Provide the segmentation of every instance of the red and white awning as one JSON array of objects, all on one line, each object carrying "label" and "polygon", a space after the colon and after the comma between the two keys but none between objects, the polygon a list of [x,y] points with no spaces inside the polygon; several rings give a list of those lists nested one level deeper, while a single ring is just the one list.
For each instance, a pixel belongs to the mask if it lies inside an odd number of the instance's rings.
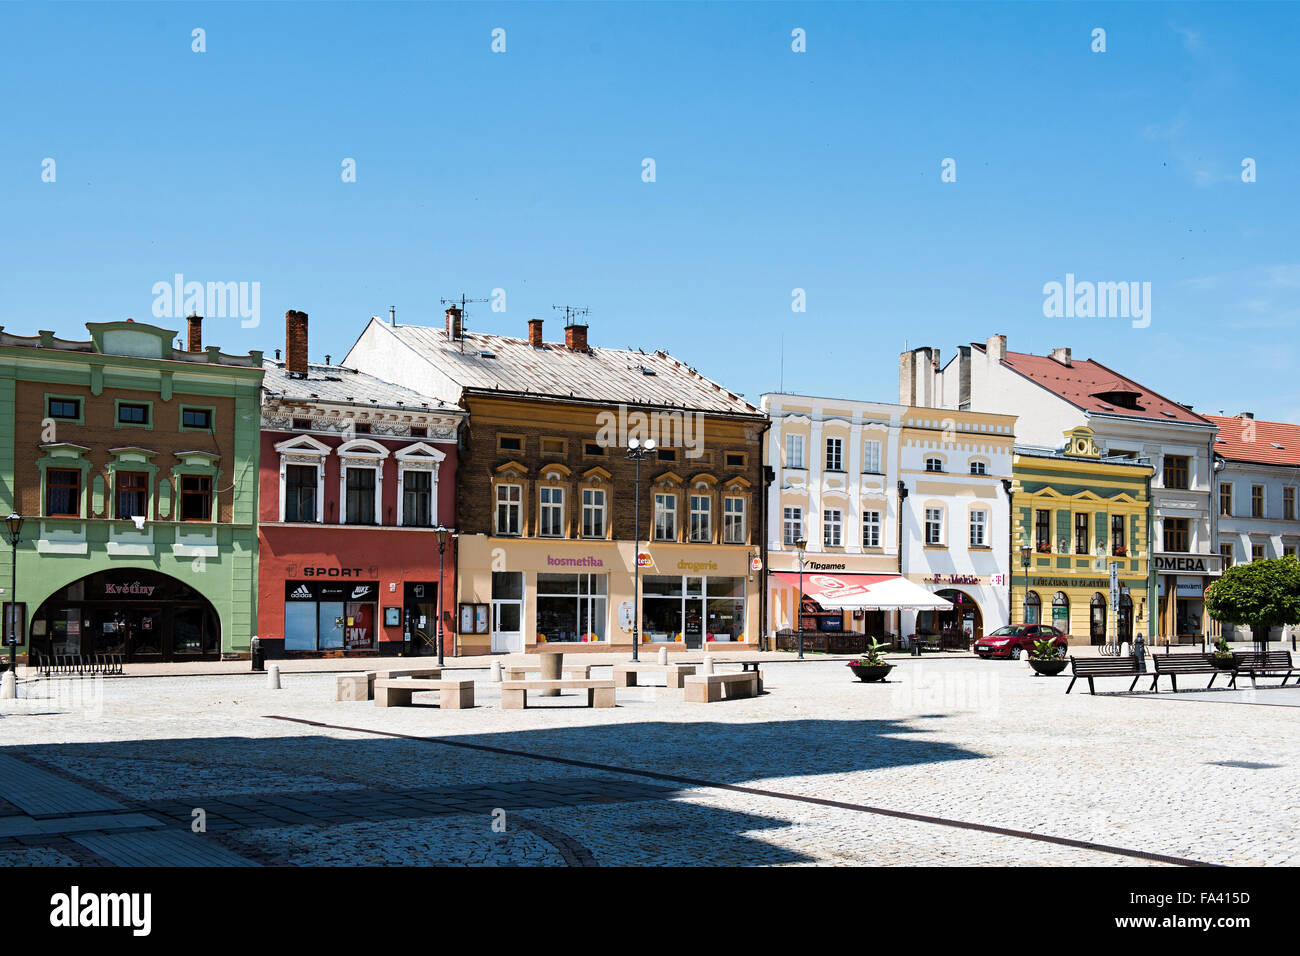
[{"label": "red and white awning", "polygon": [[[806,572],[802,575],[803,593],[825,608],[859,610],[895,610],[900,609],[919,610],[944,609],[952,606],[950,602],[899,575],[842,573],[833,575],[817,572]],[[772,576],[793,587],[800,587],[800,574],[793,572],[773,572]]]}]

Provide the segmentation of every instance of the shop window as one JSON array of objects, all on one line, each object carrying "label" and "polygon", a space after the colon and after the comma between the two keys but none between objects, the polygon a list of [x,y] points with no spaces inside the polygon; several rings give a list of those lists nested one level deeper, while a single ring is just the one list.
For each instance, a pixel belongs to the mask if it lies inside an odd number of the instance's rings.
[{"label": "shop window", "polygon": [[1063,632],[1068,634],[1070,630],[1070,604],[1068,596],[1063,591],[1059,591],[1054,594],[1052,601],[1052,625]]},{"label": "shop window", "polygon": [[1176,456],[1170,455],[1163,458],[1163,486],[1168,489],[1180,489],[1185,490],[1189,488],[1189,456]]},{"label": "shop window", "polygon": [[284,645],[286,651],[328,651],[335,650],[358,651],[374,650],[376,641],[376,602],[378,587],[376,582],[351,582],[344,584],[305,582],[286,582]]},{"label": "shop window", "polygon": [[881,511],[863,511],[863,528],[862,547],[867,548],[879,548],[881,544]]},{"label": "shop window", "polygon": [[1041,599],[1039,594],[1035,591],[1029,591],[1025,597],[1024,620],[1025,625],[1039,625],[1041,620]]},{"label": "shop window", "polygon": [[314,522],[318,520],[317,511],[319,468],[314,465],[287,465],[285,469],[285,512],[283,520],[289,522]]},{"label": "shop window", "polygon": [[181,521],[189,521],[204,522],[212,520],[212,477],[205,475],[180,475],[180,506],[179,513]]},{"label": "shop window", "polygon": [[646,575],[643,580],[642,620],[644,638],[653,643],[683,643],[689,647],[699,647],[706,642],[741,640],[744,635],[745,603],[745,577],[710,577]]},{"label": "shop window", "polygon": [[826,509],[823,513],[824,546],[837,548],[842,546],[843,512],[837,509]]},{"label": "shop window", "polygon": [[115,476],[114,500],[115,504],[115,515],[116,519],[129,520],[134,517],[148,515],[148,497],[149,477],[147,473],[139,472],[124,472],[118,471]]},{"label": "shop window", "polygon": [[46,469],[46,515],[53,517],[81,517],[81,488],[82,474],[79,469]]},{"label": "shop window", "polygon": [[564,488],[543,486],[539,492],[539,535],[549,537],[562,537],[564,533]]},{"label": "shop window", "polygon": [[376,524],[376,469],[364,467],[347,467],[345,471],[345,523],[371,525]]},{"label": "shop window", "polygon": [[708,542],[712,541],[711,518],[711,497],[707,495],[690,495],[689,538],[690,542]]},{"label": "shop window", "polygon": [[1164,551],[1169,552],[1189,552],[1189,529],[1190,519],[1184,518],[1165,518],[1163,524],[1163,531]]},{"label": "shop window", "polygon": [[587,488],[582,490],[582,536],[588,538],[603,538],[605,534],[605,510],[606,502],[604,490]]},{"label": "shop window", "polygon": [[803,509],[798,507],[783,507],[783,542],[785,546],[794,547],[797,540],[804,538],[803,525]]},{"label": "shop window", "polygon": [[522,490],[521,486],[512,484],[508,485],[496,485],[496,518],[495,531],[497,535],[516,536],[520,534],[521,520]]},{"label": "shop window", "polygon": [[738,497],[724,497],[724,517],[723,542],[727,544],[744,544],[746,540],[745,499]]},{"label": "shop window", "polygon": [[605,640],[608,614],[608,589],[607,576],[602,574],[558,574],[538,573],[537,578],[537,634],[539,643],[568,642],[592,642]]},{"label": "shop window", "polygon": [[677,536],[677,495],[672,493],[655,493],[654,498],[654,539],[660,541],[675,541]]}]

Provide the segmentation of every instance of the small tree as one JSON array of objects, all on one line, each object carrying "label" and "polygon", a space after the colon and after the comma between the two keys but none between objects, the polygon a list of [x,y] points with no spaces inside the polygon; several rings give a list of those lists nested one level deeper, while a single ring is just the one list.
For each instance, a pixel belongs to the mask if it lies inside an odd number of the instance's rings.
[{"label": "small tree", "polygon": [[1209,615],[1217,621],[1250,626],[1256,642],[1262,644],[1267,642],[1271,628],[1300,623],[1300,560],[1290,557],[1264,560],[1234,566],[1213,583],[1206,594],[1206,604]]}]

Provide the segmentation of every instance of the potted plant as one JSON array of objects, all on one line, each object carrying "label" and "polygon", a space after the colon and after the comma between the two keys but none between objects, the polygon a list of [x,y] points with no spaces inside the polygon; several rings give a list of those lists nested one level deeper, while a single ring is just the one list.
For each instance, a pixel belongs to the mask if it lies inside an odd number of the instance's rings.
[{"label": "potted plant", "polygon": [[858,679],[863,682],[876,682],[883,681],[894,666],[884,660],[880,653],[888,646],[877,641],[873,638],[867,647],[865,654],[858,658],[849,661],[848,665]]},{"label": "potted plant", "polygon": [[1029,661],[1032,669],[1040,676],[1056,676],[1064,670],[1068,663],[1068,659],[1059,655],[1055,640],[1051,638],[1034,640],[1034,646],[1029,655]]},{"label": "potted plant", "polygon": [[[1256,646],[1266,650],[1271,629],[1275,627],[1300,624],[1300,564],[1294,555],[1277,559],[1265,559],[1231,567],[1206,590],[1205,607],[1210,617],[1219,622],[1250,626]],[[1220,643],[1216,641],[1215,666],[1229,666],[1219,663]]]},{"label": "potted plant", "polygon": [[1227,639],[1221,636],[1215,641],[1214,650],[1210,656],[1212,664],[1220,669],[1231,670],[1236,666],[1236,661]]}]

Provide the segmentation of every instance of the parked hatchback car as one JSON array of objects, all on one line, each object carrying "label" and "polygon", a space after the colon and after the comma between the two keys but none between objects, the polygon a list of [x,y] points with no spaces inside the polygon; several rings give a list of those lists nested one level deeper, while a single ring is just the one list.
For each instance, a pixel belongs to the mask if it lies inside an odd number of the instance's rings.
[{"label": "parked hatchback car", "polygon": [[972,648],[980,658],[1008,658],[1017,660],[1031,652],[1036,641],[1052,639],[1056,645],[1058,656],[1065,657],[1068,650],[1068,639],[1065,633],[1052,626],[1044,625],[1010,625],[1001,627],[977,640]]}]

